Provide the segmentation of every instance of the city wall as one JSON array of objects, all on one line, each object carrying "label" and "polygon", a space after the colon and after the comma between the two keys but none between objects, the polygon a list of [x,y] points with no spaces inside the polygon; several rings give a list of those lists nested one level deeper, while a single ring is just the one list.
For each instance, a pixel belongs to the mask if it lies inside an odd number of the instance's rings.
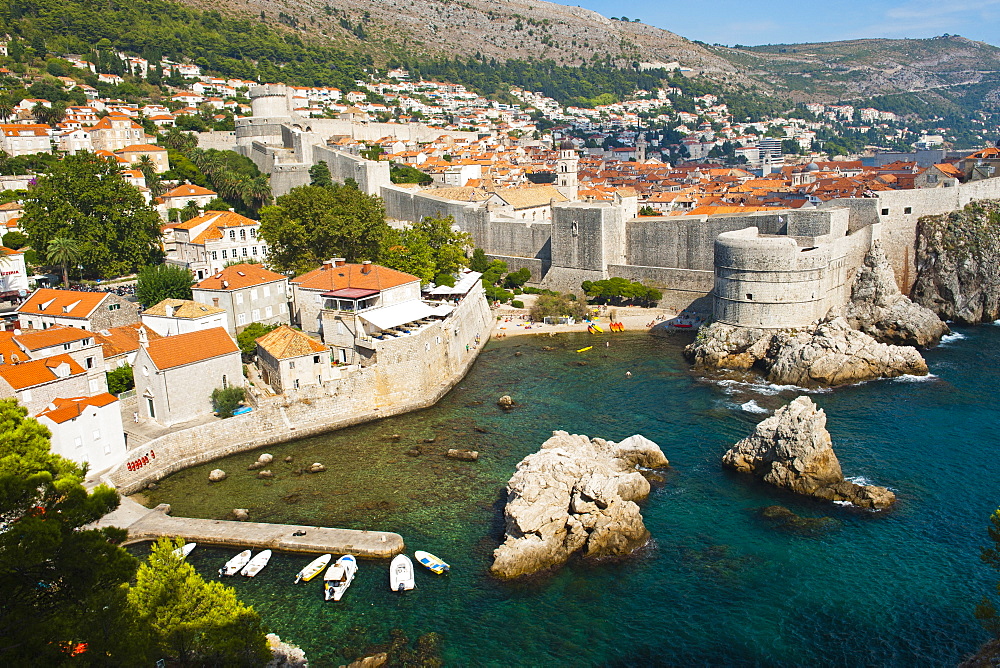
[{"label": "city wall", "polygon": [[[439,326],[427,328],[417,335],[390,340],[378,349],[378,364],[366,368],[350,367],[337,382],[290,391],[280,396],[260,401],[250,413],[166,434],[130,450],[123,463],[104,476],[104,480],[111,483],[123,494],[131,494],[176,471],[236,453],[307,437],[433,405],[464,377],[475,361],[482,345],[488,340],[495,322],[482,291],[472,291]],[[132,472],[129,462],[148,461]]]}]

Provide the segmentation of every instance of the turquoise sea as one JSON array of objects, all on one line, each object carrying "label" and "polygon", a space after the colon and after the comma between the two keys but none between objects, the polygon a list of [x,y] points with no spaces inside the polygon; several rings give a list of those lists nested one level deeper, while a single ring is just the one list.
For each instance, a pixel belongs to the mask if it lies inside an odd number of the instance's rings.
[{"label": "turquoise sea", "polygon": [[[260,452],[246,453],[177,473],[147,495],[152,503],[170,502],[175,515],[225,518],[233,507],[248,507],[254,520],[387,530],[402,533],[409,551],[425,548],[452,563],[452,573],[442,578],[420,569],[415,590],[402,596],[388,591],[387,561],[361,560],[358,578],[340,604],[321,602],[321,582],[292,586],[294,574],[309,557],[279,554],[256,580],[228,579],[277,634],[305,648],[312,666],[337,666],[400,628],[411,638],[434,630],[442,635],[446,666],[672,665],[783,666],[952,666],[985,640],[971,609],[999,577],[977,560],[989,515],[1000,503],[997,425],[1000,381],[1000,326],[962,329],[927,355],[933,377],[873,382],[810,395],[828,413],[828,427],[846,475],[889,486],[899,497],[897,509],[877,514],[793,497],[721,469],[720,456],[768,413],[800,393],[758,382],[708,382],[692,375],[680,354],[687,337],[661,339],[642,334],[520,337],[490,342],[465,380],[436,406],[420,412],[267,449],[275,456],[275,481],[258,480],[246,468]],[[504,485],[520,458],[536,450],[554,428],[617,440],[638,432],[659,443],[672,465],[642,507],[653,543],[629,560],[600,564],[572,563],[557,573],[509,584],[488,576],[492,550],[501,539]],[[816,530],[798,531],[760,517],[760,508],[781,504],[803,518],[832,518]],[[235,551],[198,548],[189,559],[208,577]],[[442,456],[449,447],[471,447],[482,453],[477,463],[454,462]],[[327,473],[296,475],[296,468],[318,460],[328,467]],[[231,474],[225,482],[210,486],[206,475],[217,466]],[[505,393],[520,405],[506,414],[494,404]],[[417,443],[424,449],[420,458],[404,454]]]}]

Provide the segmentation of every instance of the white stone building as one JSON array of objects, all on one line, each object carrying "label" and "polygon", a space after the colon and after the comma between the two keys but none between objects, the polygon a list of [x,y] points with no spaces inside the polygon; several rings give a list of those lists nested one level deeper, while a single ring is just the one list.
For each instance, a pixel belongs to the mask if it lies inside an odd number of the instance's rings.
[{"label": "white stone building", "polygon": [[267,270],[260,264],[240,264],[228,266],[207,277],[192,288],[194,301],[222,308],[226,311],[229,332],[235,334],[254,321],[268,325],[289,323],[291,292],[286,276]]},{"label": "white stone building", "polygon": [[280,394],[289,389],[299,389],[305,387],[322,385],[334,378],[330,357],[330,349],[318,341],[303,333],[285,325],[276,329],[257,339],[257,363],[264,381]]},{"label": "white stone building", "polygon": [[91,397],[55,398],[45,409],[36,415],[39,422],[48,427],[51,433],[51,452],[88,467],[90,472],[103,471],[121,462],[126,454],[126,446],[119,401],[112,395],[105,392]]},{"label": "white stone building", "polygon": [[231,260],[250,262],[262,261],[266,256],[267,247],[265,242],[258,237],[260,223],[230,211],[222,212],[210,211],[174,227],[174,250],[167,255],[167,262],[189,268],[199,281],[218,272]]},{"label": "white stone building", "polygon": [[190,300],[166,299],[146,310],[141,315],[142,324],[164,337],[216,328],[229,329],[229,323],[225,309]]}]

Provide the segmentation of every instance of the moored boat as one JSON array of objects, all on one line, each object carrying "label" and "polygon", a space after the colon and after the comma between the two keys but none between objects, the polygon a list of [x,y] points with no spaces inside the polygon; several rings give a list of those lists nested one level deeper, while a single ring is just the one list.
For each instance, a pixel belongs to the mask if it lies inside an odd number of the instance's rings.
[{"label": "moored boat", "polygon": [[223,567],[219,569],[219,576],[232,576],[239,572],[250,560],[252,556],[252,552],[248,549],[236,555],[226,562]]},{"label": "moored boat", "polygon": [[297,573],[295,580],[295,584],[304,581],[308,582],[321,572],[328,565],[332,558],[332,554],[324,554],[311,562]]},{"label": "moored boat", "polygon": [[255,577],[267,564],[272,555],[271,550],[264,550],[252,558],[241,571],[241,574],[247,577]]},{"label": "moored boat", "polygon": [[411,590],[415,588],[414,568],[413,564],[409,557],[404,554],[400,554],[395,556],[391,562],[389,574],[390,586],[390,590],[399,592]]},{"label": "moored boat", "polygon": [[324,576],[324,600],[330,600],[339,601],[342,597],[353,580],[357,570],[357,560],[351,555],[345,555],[337,560],[334,565],[329,567]]},{"label": "moored boat", "polygon": [[173,550],[173,554],[183,559],[187,557],[194,549],[197,545],[197,543],[192,542],[184,544],[182,547]]},{"label": "moored boat", "polygon": [[450,567],[447,563],[435,556],[425,551],[418,550],[414,552],[414,556],[419,563],[437,574],[442,574],[450,571]]}]

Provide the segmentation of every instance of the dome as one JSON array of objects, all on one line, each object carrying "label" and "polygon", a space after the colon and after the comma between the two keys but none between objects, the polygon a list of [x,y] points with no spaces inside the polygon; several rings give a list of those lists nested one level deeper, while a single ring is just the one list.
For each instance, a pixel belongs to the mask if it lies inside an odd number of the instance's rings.
[{"label": "dome", "polygon": [[575,150],[575,146],[573,142],[569,139],[564,139],[559,146],[560,150]]}]

